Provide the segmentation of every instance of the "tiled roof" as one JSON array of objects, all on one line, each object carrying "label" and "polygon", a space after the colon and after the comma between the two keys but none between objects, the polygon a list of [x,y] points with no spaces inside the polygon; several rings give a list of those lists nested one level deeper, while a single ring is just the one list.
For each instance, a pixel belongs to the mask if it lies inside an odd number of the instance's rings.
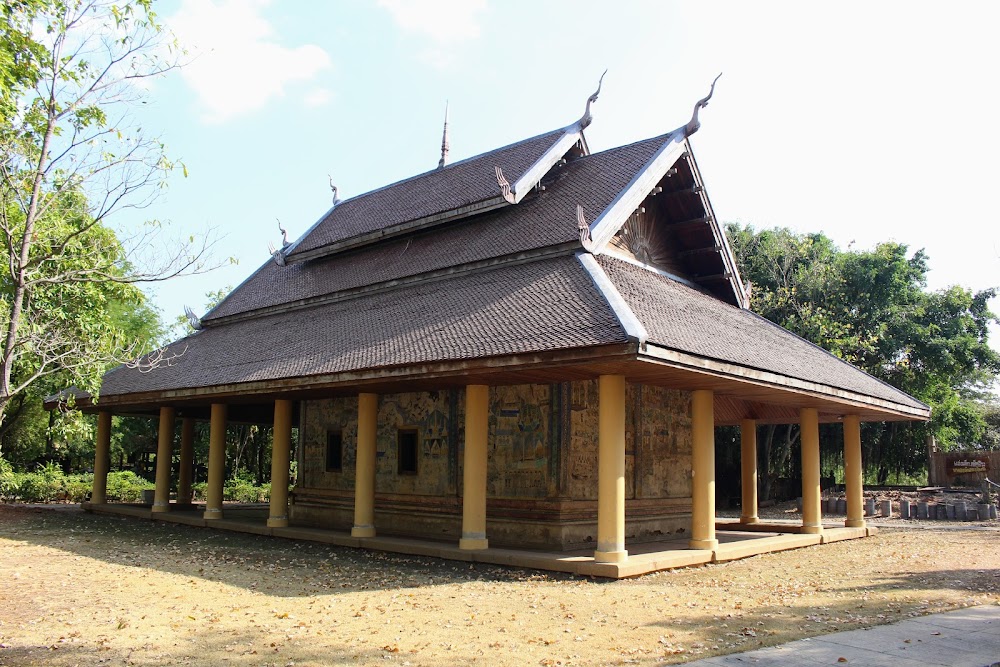
[{"label": "tiled roof", "polygon": [[421,363],[475,359],[622,343],[626,341],[623,329],[575,256],[564,256],[534,263],[513,265],[380,292],[299,312],[283,313],[208,328],[170,345],[167,354],[179,353],[172,363],[145,373],[122,365],[104,376],[102,396],[174,390],[313,376]]},{"label": "tiled roof", "polygon": [[588,220],[593,220],[629,182],[663,143],[665,137],[657,137],[577,159],[556,170],[554,180],[542,191],[517,204],[417,234],[376,244],[350,252],[310,261],[279,266],[269,260],[204,319],[207,323],[215,319],[441,269],[578,240],[576,205],[582,205]]},{"label": "tiled roof", "polygon": [[565,130],[560,129],[413,177],[341,202],[295,246],[290,257],[337,242],[413,220],[460,208],[498,196],[500,192],[495,173],[496,165],[502,168],[508,181],[512,183],[527,170],[564,134]]},{"label": "tiled roof", "polygon": [[926,409],[919,401],[752,312],[735,307],[664,276],[609,256],[599,256],[598,261],[620,293],[647,330],[649,343],[675,350],[850,391],[911,407]]}]

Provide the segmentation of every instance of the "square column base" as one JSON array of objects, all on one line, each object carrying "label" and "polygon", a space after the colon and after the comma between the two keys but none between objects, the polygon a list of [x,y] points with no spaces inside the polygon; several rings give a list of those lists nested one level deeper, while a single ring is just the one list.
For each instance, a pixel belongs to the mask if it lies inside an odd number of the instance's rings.
[{"label": "square column base", "polygon": [[161,503],[159,504],[155,504],[151,507],[151,511],[154,513],[170,512],[170,507],[169,503]]},{"label": "square column base", "polygon": [[594,560],[598,563],[622,563],[627,561],[628,557],[628,550],[610,551],[598,551],[600,550],[594,552]]},{"label": "square column base", "polygon": [[483,550],[488,548],[488,540],[484,538],[466,538],[462,537],[459,542],[459,549],[464,550]]},{"label": "square column base", "polygon": [[218,520],[223,518],[223,513],[221,509],[206,509],[203,515],[203,519],[208,520]]},{"label": "square column base", "polygon": [[693,549],[712,550],[716,550],[719,545],[718,539],[693,539],[689,541],[689,548]]},{"label": "square column base", "polygon": [[269,527],[288,527],[289,524],[287,516],[282,517],[271,517],[267,519],[266,525]]},{"label": "square column base", "polygon": [[866,521],[863,519],[856,519],[858,520],[850,519],[846,519],[845,522],[845,527],[853,527],[866,528]]},{"label": "square column base", "polygon": [[374,526],[353,526],[351,532],[351,536],[358,538],[366,538],[375,537],[376,533],[376,530]]},{"label": "square column base", "polygon": [[806,525],[804,524],[801,528],[800,532],[804,534],[823,534],[823,525]]},{"label": "square column base", "polygon": [[739,523],[748,525],[753,524],[757,524],[760,520],[758,516],[754,516],[750,517],[740,517]]}]

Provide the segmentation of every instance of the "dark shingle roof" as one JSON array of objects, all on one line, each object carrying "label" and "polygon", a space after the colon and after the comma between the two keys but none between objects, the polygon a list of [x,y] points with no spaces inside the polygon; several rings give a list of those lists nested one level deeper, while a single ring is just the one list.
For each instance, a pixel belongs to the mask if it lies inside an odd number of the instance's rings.
[{"label": "dark shingle roof", "polygon": [[381,229],[459,208],[498,196],[500,192],[495,173],[495,165],[502,168],[508,181],[512,184],[538,160],[566,131],[560,129],[410,178],[341,202],[295,246],[290,256]]},{"label": "dark shingle roof", "polygon": [[582,205],[588,220],[594,220],[656,152],[666,137],[657,137],[574,160],[557,171],[545,190],[524,200],[519,204],[407,237],[386,241],[347,253],[281,267],[270,260],[203,319],[207,322],[224,317],[441,269],[578,240],[576,205]]},{"label": "dark shingle roof", "polygon": [[183,353],[170,364],[145,373],[122,365],[104,376],[102,396],[185,389],[319,375],[412,364],[483,358],[621,343],[627,341],[622,327],[575,256],[564,256],[540,262],[507,266],[382,292],[297,312],[284,313],[211,327],[170,345],[170,352]]},{"label": "dark shingle roof", "polygon": [[842,389],[912,407],[927,408],[915,399],[752,312],[738,308],[659,274],[608,256],[599,256],[598,261],[620,293],[647,330],[649,343],[679,351]]}]

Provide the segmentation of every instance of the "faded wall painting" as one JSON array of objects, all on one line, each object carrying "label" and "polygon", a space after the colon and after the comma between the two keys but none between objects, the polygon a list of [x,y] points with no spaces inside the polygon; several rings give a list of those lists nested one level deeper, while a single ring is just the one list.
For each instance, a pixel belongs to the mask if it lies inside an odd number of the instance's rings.
[{"label": "faded wall painting", "polygon": [[[306,488],[321,488],[343,490],[352,490],[354,486],[356,455],[358,402],[356,397],[302,401],[300,422],[303,426],[300,431],[304,443],[299,473],[300,485]],[[326,465],[327,432],[339,429],[342,437],[342,467],[340,472],[327,472]]]},{"label": "faded wall painting", "polygon": [[636,498],[667,498],[690,497],[692,491],[691,480],[691,393],[654,386],[636,385],[636,400],[629,404],[639,416],[634,431],[638,436],[636,494]]},{"label": "faded wall painting", "polygon": [[[379,397],[376,455],[376,488],[377,492],[425,495],[453,495],[457,493],[456,482],[457,470],[452,459],[452,452],[453,394],[452,390],[409,393],[386,394]],[[418,438],[417,474],[400,474],[398,468],[398,433],[400,429],[416,429]]]},{"label": "faded wall painting", "polygon": [[490,404],[488,450],[487,493],[489,497],[512,498],[540,498],[555,494],[557,490],[556,480],[549,475],[549,461],[551,454],[553,423],[559,416],[554,414],[553,391],[549,385],[515,385],[490,388]]}]

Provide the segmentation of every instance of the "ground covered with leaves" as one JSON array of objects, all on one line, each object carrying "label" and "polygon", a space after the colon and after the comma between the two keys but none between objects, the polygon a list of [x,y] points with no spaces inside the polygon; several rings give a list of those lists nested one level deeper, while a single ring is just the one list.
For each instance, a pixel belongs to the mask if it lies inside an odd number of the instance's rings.
[{"label": "ground covered with leaves", "polygon": [[698,657],[741,651],[835,631],[892,622],[909,617],[976,604],[1000,604],[1000,530],[978,528],[885,529],[876,537],[766,555],[725,564],[658,573],[631,580],[605,581],[509,568],[400,556],[131,519],[89,515],[73,507],[42,509],[5,505],[0,506],[0,665],[273,665],[390,664],[413,665],[582,665],[679,663]]}]

